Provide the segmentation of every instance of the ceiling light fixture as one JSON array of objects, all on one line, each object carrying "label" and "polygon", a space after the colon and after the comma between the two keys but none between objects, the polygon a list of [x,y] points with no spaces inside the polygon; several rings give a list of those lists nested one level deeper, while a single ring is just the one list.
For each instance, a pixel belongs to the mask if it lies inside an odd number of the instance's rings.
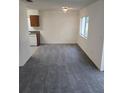
[{"label": "ceiling light fixture", "polygon": [[28,2],[34,2],[31,0],[25,0]]},{"label": "ceiling light fixture", "polygon": [[62,7],[63,12],[66,13],[68,11],[68,7]]}]

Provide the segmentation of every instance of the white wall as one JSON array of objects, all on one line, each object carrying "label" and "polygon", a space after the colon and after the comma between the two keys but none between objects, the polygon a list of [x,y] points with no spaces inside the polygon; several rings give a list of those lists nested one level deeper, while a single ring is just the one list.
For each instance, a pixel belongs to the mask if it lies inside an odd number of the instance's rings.
[{"label": "white wall", "polygon": [[68,12],[69,13],[64,13],[60,10],[61,11],[45,11],[40,12],[40,16],[41,32],[41,43],[75,43],[77,42],[78,26],[78,12],[74,11]]},{"label": "white wall", "polygon": [[86,53],[98,68],[101,70],[102,53],[103,49],[104,32],[104,1],[102,0],[100,0],[88,6],[80,11],[80,17],[85,16],[89,16],[89,24],[88,39],[85,39],[78,34],[78,41],[77,41],[79,45]]},{"label": "white wall", "polygon": [[31,48],[30,45],[28,35],[28,29],[27,20],[26,16],[27,18],[26,9],[26,5],[22,2],[20,2],[19,15],[19,66],[23,66],[26,62],[31,56],[36,49],[37,48]]}]

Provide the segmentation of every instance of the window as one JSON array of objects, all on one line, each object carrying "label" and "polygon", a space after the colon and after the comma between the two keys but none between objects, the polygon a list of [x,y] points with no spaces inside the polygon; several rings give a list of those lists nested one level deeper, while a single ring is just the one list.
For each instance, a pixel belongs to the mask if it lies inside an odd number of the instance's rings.
[{"label": "window", "polygon": [[80,35],[85,38],[87,39],[88,35],[88,30],[89,18],[88,16],[84,16],[86,17],[82,17],[80,21]]}]

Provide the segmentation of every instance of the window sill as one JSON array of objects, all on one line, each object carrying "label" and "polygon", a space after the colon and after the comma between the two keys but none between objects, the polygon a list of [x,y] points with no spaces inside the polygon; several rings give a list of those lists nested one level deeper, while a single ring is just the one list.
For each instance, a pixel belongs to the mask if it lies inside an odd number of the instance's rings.
[{"label": "window sill", "polygon": [[87,39],[87,37],[83,35],[80,34],[80,35],[82,38]]}]

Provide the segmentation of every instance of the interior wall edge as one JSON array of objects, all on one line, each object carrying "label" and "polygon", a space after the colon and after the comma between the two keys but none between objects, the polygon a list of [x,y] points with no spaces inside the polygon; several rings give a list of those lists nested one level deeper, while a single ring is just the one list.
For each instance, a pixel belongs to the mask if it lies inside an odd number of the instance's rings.
[{"label": "interior wall edge", "polygon": [[79,44],[81,43],[77,43],[77,44],[86,54],[93,63],[97,68],[99,71],[102,71],[100,67],[100,66],[97,65],[92,59],[89,55],[85,50],[86,49],[82,49],[84,48]]}]

